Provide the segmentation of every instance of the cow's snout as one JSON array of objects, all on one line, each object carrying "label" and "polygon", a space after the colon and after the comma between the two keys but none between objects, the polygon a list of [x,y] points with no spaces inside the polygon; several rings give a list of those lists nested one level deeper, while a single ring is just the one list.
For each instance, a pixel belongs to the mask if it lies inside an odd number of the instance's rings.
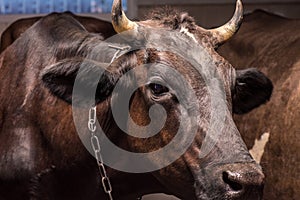
[{"label": "cow's snout", "polygon": [[262,198],[263,189],[264,185],[264,175],[260,167],[256,166],[256,164],[234,164],[232,165],[225,165],[222,169],[222,174],[221,174],[226,193],[226,197],[229,199],[242,199],[257,200]]},{"label": "cow's snout", "polygon": [[264,179],[265,177],[260,166],[254,163],[244,163],[240,162],[242,163],[224,164],[213,166],[208,166],[197,175],[202,174],[206,177],[204,178],[200,175],[198,179],[195,183],[196,195],[198,200],[203,199],[226,200],[260,200],[262,199],[264,184]]}]

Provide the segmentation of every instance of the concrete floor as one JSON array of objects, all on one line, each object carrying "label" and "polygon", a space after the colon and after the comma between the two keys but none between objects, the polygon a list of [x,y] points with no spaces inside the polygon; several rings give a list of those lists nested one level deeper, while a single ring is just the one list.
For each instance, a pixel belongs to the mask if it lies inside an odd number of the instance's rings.
[{"label": "concrete floor", "polygon": [[144,197],[143,196],[143,200],[177,200],[179,199],[173,196],[170,196],[162,194],[154,194],[152,195],[148,195]]}]

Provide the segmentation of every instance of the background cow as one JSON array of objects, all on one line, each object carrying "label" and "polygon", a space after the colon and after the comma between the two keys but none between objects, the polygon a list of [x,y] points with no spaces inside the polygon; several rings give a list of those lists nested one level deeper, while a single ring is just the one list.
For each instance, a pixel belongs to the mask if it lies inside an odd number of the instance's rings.
[{"label": "background cow", "polygon": [[[31,17],[33,18],[28,18],[20,19],[14,22],[6,28],[3,32],[1,36],[0,50],[0,54],[2,52],[9,46],[18,38],[30,27],[42,17]],[[88,31],[92,33],[97,33],[101,34],[104,38],[105,39],[112,36],[112,35],[117,34],[116,33],[113,28],[111,23],[103,20],[97,19],[92,17],[80,16],[74,14],[70,12],[65,12],[65,13],[70,15],[80,22],[86,29]]]},{"label": "background cow", "polygon": [[[261,164],[266,174],[266,182],[264,196],[265,200],[275,199],[288,200],[292,199],[297,200],[300,196],[300,125],[299,121],[300,117],[300,20],[292,20],[261,11],[257,11],[253,13],[245,16],[244,21],[238,33],[230,41],[219,48],[219,53],[240,69],[255,66],[268,75],[274,84],[274,93],[269,103],[248,114],[234,117],[249,149],[255,146],[253,150]],[[267,142],[265,147],[257,148],[261,140]]]}]

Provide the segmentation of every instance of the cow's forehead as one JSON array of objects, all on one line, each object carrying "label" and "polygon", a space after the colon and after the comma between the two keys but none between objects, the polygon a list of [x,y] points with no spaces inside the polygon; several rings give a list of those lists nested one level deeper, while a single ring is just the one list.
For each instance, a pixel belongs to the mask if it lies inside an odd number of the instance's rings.
[{"label": "cow's forehead", "polygon": [[141,22],[150,25],[155,23],[165,27],[168,27],[175,30],[176,29],[180,29],[181,27],[185,27],[192,31],[196,31],[197,27],[197,26],[193,17],[189,16],[188,14],[184,12],[180,12],[172,8],[167,7],[163,7],[165,8],[156,9],[151,12],[150,13],[147,17],[147,20]]},{"label": "cow's forehead", "polygon": [[177,31],[189,37],[194,41],[191,42],[201,43],[201,37],[207,37],[208,33],[204,31],[199,27],[196,24],[194,18],[190,16],[186,13],[181,13],[175,10],[167,8],[166,6],[166,11],[164,8],[163,10],[159,9],[152,12],[148,20],[137,22],[139,25],[145,28],[152,28],[159,29],[172,30]]},{"label": "cow's forehead", "polygon": [[[118,41],[122,40],[122,46],[130,46],[129,52],[130,51],[141,49],[154,49],[160,52],[171,52],[175,55],[184,59],[192,64],[196,68],[200,67],[201,70],[210,71],[214,68],[216,68],[216,62],[217,63],[215,56],[216,52],[212,49],[207,48],[205,44],[195,41],[195,37],[181,32],[176,30],[171,30],[163,28],[159,28],[139,27],[138,33],[134,30],[128,31],[117,35],[110,39],[110,41]],[[170,57],[170,61],[175,58]]]},{"label": "cow's forehead", "polygon": [[[184,63],[188,63],[194,68],[199,71],[201,75],[207,79],[211,79],[215,78],[219,74],[215,72],[226,73],[232,68],[230,64],[223,58],[217,53],[213,47],[208,45],[208,42],[204,39],[201,41],[197,35],[189,35],[189,33],[183,33],[182,31],[159,27],[139,26],[137,30],[132,30],[128,31],[118,34],[108,40],[111,42],[115,42],[116,43],[121,41],[122,45],[120,46],[128,46],[131,48],[126,51],[122,53],[124,54],[127,52],[142,49],[154,49],[158,52],[172,52],[167,57],[166,54],[159,54],[165,56],[164,60],[168,62],[170,65],[175,64],[176,60],[180,59],[183,67],[187,67],[188,65],[185,66]],[[98,48],[100,51],[106,48]],[[138,59],[146,59],[142,57]],[[196,39],[201,42],[195,41]],[[224,68],[221,71],[220,68]]]}]

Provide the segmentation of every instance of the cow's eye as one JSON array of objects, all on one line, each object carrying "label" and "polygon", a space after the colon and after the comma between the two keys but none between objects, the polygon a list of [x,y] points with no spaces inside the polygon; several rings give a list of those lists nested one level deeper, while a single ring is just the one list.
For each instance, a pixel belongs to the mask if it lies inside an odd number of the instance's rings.
[{"label": "cow's eye", "polygon": [[162,85],[156,83],[153,83],[149,84],[149,87],[154,95],[161,95],[168,92],[169,90],[168,88]]}]

